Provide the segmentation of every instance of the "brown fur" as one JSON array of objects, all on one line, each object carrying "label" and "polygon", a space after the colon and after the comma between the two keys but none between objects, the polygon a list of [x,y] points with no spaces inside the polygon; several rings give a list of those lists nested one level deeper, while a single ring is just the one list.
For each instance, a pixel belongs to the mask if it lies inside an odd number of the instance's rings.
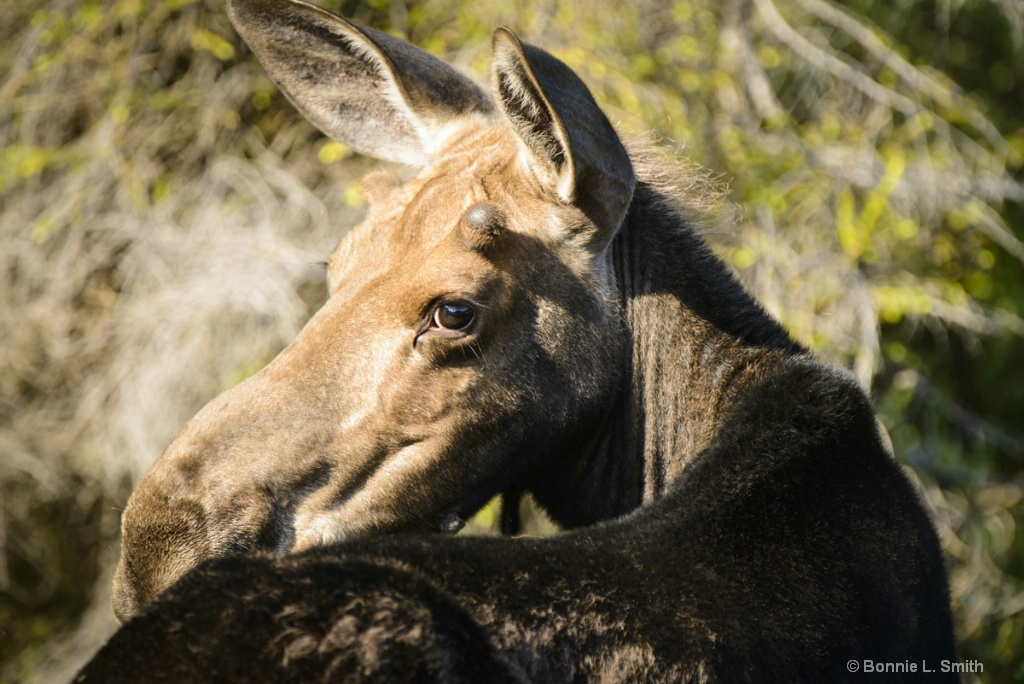
[{"label": "brown fur", "polygon": [[[621,326],[616,311],[601,311],[606,285],[587,273],[589,258],[574,248],[552,252],[556,237],[546,232],[553,215],[575,228],[588,222],[570,207],[554,209],[541,188],[522,178],[515,164],[516,140],[505,126],[479,126],[451,142],[426,173],[400,187],[375,177],[365,193],[372,203],[366,221],[349,233],[328,260],[329,300],[288,348],[264,370],[212,402],[192,420],[140,484],[124,515],[125,548],[117,583],[121,604],[143,603],[202,558],[258,549],[296,550],[387,531],[437,529],[439,517],[452,510],[465,517],[522,473],[486,471],[502,455],[485,432],[518,419],[527,405],[568,423],[565,404],[544,397],[555,395],[548,378],[528,378],[529,366],[509,360],[536,354],[559,360],[553,368],[583,405],[597,403],[604,395],[589,369],[610,366],[612,350],[602,340],[607,329]],[[478,303],[481,335],[458,340],[412,339],[434,300],[453,294]],[[516,228],[496,240],[489,257],[461,239],[468,209],[482,202],[500,208],[501,221]],[[204,514],[192,526],[207,528],[200,545],[194,535],[166,535],[159,550],[141,541],[169,508],[164,502],[183,498]],[[453,458],[471,462],[481,482],[446,482]],[[563,296],[530,303],[524,293],[544,280]],[[427,490],[420,484],[427,474],[437,474],[438,486]],[[466,498],[440,501],[440,491],[462,492]],[[452,186],[468,189],[460,198],[451,197]]]}]

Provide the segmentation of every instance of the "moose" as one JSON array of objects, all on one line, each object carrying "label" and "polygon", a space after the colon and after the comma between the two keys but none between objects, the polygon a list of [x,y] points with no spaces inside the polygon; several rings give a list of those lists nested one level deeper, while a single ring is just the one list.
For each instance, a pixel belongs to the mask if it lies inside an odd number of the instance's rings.
[{"label": "moose", "polygon": [[[419,168],[409,181],[378,170],[361,182],[367,217],[344,236],[327,263],[328,298],[290,345],[262,370],[214,399],[188,423],[138,485],[122,516],[123,547],[114,582],[114,611],[124,624],[77,677],[77,682],[614,682],[856,682],[859,662],[916,663],[942,677],[940,663],[956,659],[947,583],[937,536],[913,486],[887,446],[867,396],[849,373],[819,361],[766,313],[704,242],[667,165],[642,144],[623,142],[580,78],[567,65],[502,28],[495,31],[489,89],[406,42],[296,0],[229,0],[230,20],[284,93],[321,131],[366,155]],[[499,493],[511,504],[527,492],[564,530],[550,537],[455,535],[466,519]]]}]

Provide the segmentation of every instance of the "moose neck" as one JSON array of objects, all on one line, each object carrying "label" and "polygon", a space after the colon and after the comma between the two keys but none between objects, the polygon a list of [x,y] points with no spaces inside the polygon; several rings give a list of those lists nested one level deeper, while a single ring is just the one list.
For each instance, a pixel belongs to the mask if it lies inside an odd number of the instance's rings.
[{"label": "moose neck", "polygon": [[724,418],[747,387],[767,375],[785,358],[806,352],[751,297],[664,195],[648,184],[639,183],[625,223],[612,244],[612,257],[630,341],[624,364],[630,368],[629,377],[590,436],[576,441],[566,471],[533,494],[559,523],[569,526],[588,524],[627,513],[645,502],[660,498],[714,436]]}]

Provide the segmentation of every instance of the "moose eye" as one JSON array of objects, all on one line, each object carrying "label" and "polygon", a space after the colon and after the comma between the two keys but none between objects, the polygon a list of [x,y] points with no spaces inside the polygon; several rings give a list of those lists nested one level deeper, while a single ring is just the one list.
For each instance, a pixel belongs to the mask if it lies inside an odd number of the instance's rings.
[{"label": "moose eye", "polygon": [[435,309],[431,321],[432,327],[439,329],[459,332],[464,331],[470,326],[474,319],[474,309],[468,305],[459,303],[442,303]]}]

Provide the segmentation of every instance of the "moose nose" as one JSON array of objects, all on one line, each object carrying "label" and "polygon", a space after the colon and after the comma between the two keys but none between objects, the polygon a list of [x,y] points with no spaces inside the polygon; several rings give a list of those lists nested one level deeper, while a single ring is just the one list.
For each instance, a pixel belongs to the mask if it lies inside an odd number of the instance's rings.
[{"label": "moose nose", "polygon": [[130,499],[122,517],[122,553],[114,578],[112,600],[114,612],[119,621],[124,622],[139,612],[153,599],[186,573],[210,556],[210,541],[208,520],[204,508],[197,502],[185,499],[174,499],[142,488]]},{"label": "moose nose", "polygon": [[139,611],[140,607],[135,588],[131,580],[126,577],[125,565],[123,559],[118,565],[115,575],[112,593],[112,605],[115,616],[120,623],[125,623]]}]

